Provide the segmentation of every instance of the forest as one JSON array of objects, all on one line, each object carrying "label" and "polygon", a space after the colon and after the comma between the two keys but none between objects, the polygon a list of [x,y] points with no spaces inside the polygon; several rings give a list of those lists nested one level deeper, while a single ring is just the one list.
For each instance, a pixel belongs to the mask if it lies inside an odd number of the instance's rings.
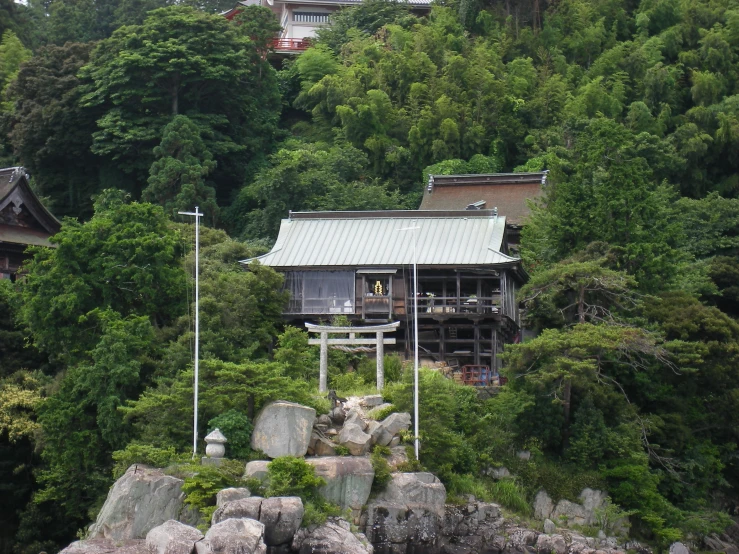
[{"label": "forest", "polygon": [[[536,338],[505,348],[505,370],[510,382],[495,398],[478,402],[473,391],[425,370],[421,376],[421,464],[442,478],[452,498],[470,493],[489,498],[526,517],[540,487],[557,498],[574,498],[585,485],[607,489],[617,514],[630,516],[632,535],[660,550],[676,540],[691,541],[725,528],[737,514],[739,474],[739,1],[725,0],[436,0],[428,14],[413,13],[401,2],[370,0],[336,14],[305,53],[276,63],[269,42],[280,27],[268,9],[250,5],[232,23],[218,14],[235,3],[224,0],[0,0],[0,167],[23,165],[46,206],[64,222],[52,249],[35,248],[18,282],[0,281],[0,553],[57,552],[89,526],[123,464],[135,461],[165,464],[188,454],[192,403],[193,229],[177,212],[199,205],[205,214],[201,246],[201,437],[214,427],[243,434],[238,457],[249,459],[248,432],[253,411],[276,397],[324,408],[326,400],[316,397],[317,355],[303,331],[282,325],[282,277],[257,263],[244,272],[236,262],[268,250],[288,210],[417,209],[428,174],[550,171],[545,194],[523,232],[521,254],[530,277],[519,298]],[[372,388],[372,366],[350,354],[332,352],[331,387],[343,393]],[[401,410],[412,405],[410,373],[389,359],[386,397]],[[488,468],[509,467],[515,478],[493,481]],[[529,461],[515,456],[523,448],[531,452]]]}]

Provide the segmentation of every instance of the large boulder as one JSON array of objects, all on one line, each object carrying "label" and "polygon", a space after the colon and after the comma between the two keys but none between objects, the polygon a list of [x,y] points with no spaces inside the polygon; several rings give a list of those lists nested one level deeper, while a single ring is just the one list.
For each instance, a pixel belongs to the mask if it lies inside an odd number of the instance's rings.
[{"label": "large boulder", "polygon": [[537,537],[536,547],[539,552],[543,554],[567,554],[567,546],[564,537],[561,535],[553,534],[555,535],[542,534]]},{"label": "large boulder", "polygon": [[172,519],[179,519],[183,510],[184,494],[181,489],[183,480],[164,474],[161,470],[136,464],[131,466],[123,476],[117,480],[110,490],[106,500],[95,522],[91,527],[88,537],[92,539],[103,538],[119,541],[131,539],[144,539],[150,530]]},{"label": "large boulder", "polygon": [[134,540],[114,541],[110,539],[89,539],[91,540],[75,541],[58,554],[150,554],[145,541],[140,539]]},{"label": "large boulder", "polygon": [[244,479],[256,479],[262,483],[266,482],[268,478],[268,467],[269,461],[259,460],[255,460],[247,463],[245,467],[245,472],[243,476]]},{"label": "large boulder", "polygon": [[300,554],[373,554],[372,545],[362,543],[351,531],[349,526],[346,522],[338,521],[330,521],[305,534],[297,535],[292,545],[292,549]]},{"label": "large boulder", "polygon": [[392,471],[396,471],[399,465],[409,462],[409,459],[406,447],[404,446],[394,446],[390,448],[390,455],[386,459],[386,460]]},{"label": "large boulder", "polygon": [[256,520],[244,518],[240,519],[230,518],[211,527],[206,534],[204,539],[196,544],[196,554],[266,554],[267,550],[264,540],[264,525]]},{"label": "large boulder", "polygon": [[586,512],[582,505],[563,499],[558,502],[553,511],[551,517],[554,521],[558,521],[567,526],[573,525],[584,525],[588,524]]},{"label": "large boulder", "polygon": [[265,406],[255,420],[251,440],[251,448],[262,451],[271,458],[275,458],[287,455],[301,457],[305,455],[309,445],[312,429],[316,414],[314,409],[294,403],[285,401],[276,401]]},{"label": "large boulder", "polygon": [[203,534],[197,529],[186,525],[174,520],[169,520],[163,524],[154,528],[147,533],[146,540],[146,545],[150,554],[192,554],[196,543],[204,538]]},{"label": "large boulder", "polygon": [[269,546],[275,546],[291,542],[293,537],[301,525],[304,513],[303,501],[298,497],[273,497],[265,499],[262,503],[259,520],[265,527],[264,541]]},{"label": "large boulder", "polygon": [[534,501],[534,514],[536,518],[542,520],[550,518],[554,509],[554,503],[545,490],[541,489],[536,495]]},{"label": "large boulder", "polygon": [[389,434],[394,435],[401,431],[408,430],[411,424],[411,417],[409,413],[393,413],[383,420],[381,424]]},{"label": "large boulder", "polygon": [[317,491],[329,502],[339,505],[343,509],[350,509],[358,513],[369,498],[374,477],[374,470],[368,458],[364,457],[323,457],[305,459],[308,463],[314,466],[316,475],[323,478],[327,483]]},{"label": "large boulder", "polygon": [[368,453],[372,443],[372,438],[370,434],[365,433],[359,425],[347,422],[344,425],[339,434],[339,443],[347,447],[353,456],[360,456]]},{"label": "large boulder", "polygon": [[227,502],[215,510],[212,517],[212,526],[231,518],[247,518],[259,520],[259,517],[263,498],[255,496]]},{"label": "large boulder", "polygon": [[432,473],[395,473],[385,490],[376,496],[367,508],[366,517],[363,521],[366,535],[373,544],[382,550],[393,550],[397,545],[406,544],[421,548],[427,548],[435,545],[440,537],[445,514],[446,491],[443,484]]},{"label": "large boulder", "polygon": [[274,497],[265,499],[260,497],[249,497],[228,502],[217,508],[213,515],[212,524],[216,525],[229,519],[237,519],[246,518],[256,520],[264,525],[264,541],[269,547],[289,543],[302,522],[304,511],[302,500],[298,497]]},{"label": "large boulder", "polygon": [[251,495],[251,491],[247,488],[231,488],[223,489],[216,494],[216,504],[219,508],[227,502],[249,498]]}]

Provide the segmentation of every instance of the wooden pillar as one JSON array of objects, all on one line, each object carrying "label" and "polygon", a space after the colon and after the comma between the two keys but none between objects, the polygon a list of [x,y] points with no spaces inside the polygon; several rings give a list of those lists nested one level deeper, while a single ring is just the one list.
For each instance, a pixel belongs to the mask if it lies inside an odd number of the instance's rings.
[{"label": "wooden pillar", "polygon": [[475,365],[480,365],[481,361],[480,360],[480,335],[479,322],[475,321],[474,326],[474,346],[473,350],[474,354],[474,360]]},{"label": "wooden pillar", "polygon": [[320,357],[319,388],[319,392],[324,393],[328,391],[327,384],[327,378],[328,362],[327,358],[328,354],[328,332],[322,331],[320,334],[321,343],[320,344]]},{"label": "wooden pillar", "polygon": [[384,340],[383,331],[376,332],[376,362],[377,366],[376,373],[376,387],[379,392],[384,389]]}]

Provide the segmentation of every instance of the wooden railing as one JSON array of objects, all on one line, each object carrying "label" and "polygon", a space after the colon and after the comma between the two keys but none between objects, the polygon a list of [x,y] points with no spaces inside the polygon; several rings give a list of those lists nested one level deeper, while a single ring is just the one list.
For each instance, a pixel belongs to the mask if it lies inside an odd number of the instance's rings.
[{"label": "wooden railing", "polygon": [[[418,313],[439,314],[492,313],[498,313],[501,309],[501,295],[496,295],[487,297],[461,296],[463,297],[451,296],[444,297],[440,296],[429,297],[427,296],[419,296],[418,301]],[[408,309],[412,311],[412,298],[408,299],[410,304]]]},{"label": "wooden railing", "polygon": [[276,51],[302,52],[308,49],[311,45],[310,39],[305,38],[303,39],[296,39],[285,38],[281,39],[274,39],[271,44],[272,49]]}]

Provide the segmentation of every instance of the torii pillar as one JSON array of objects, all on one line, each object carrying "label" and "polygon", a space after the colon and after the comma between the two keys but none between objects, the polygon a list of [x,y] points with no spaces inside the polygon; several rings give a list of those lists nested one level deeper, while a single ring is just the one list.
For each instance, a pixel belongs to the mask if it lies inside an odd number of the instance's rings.
[{"label": "torii pillar", "polygon": [[[338,327],[305,323],[308,332],[320,333],[320,339],[309,339],[309,345],[320,345],[320,359],[319,392],[323,393],[328,391],[327,383],[328,373],[328,345],[375,345],[377,362],[376,385],[378,392],[384,388],[384,344],[396,344],[396,340],[392,338],[384,338],[384,333],[396,331],[401,322],[394,322],[381,325],[358,327]],[[358,339],[354,337],[357,333],[361,334],[368,333],[375,333],[375,339]],[[348,333],[350,338],[339,338],[329,339],[328,334]]]}]

